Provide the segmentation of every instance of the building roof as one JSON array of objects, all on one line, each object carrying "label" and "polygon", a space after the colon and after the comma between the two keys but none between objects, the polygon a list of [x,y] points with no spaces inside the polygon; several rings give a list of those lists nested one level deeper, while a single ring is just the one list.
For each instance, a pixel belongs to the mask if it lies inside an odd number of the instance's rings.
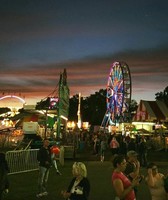
[{"label": "building roof", "polygon": [[149,101],[141,100],[137,109],[135,116],[133,118],[134,121],[168,121],[168,104],[162,101],[157,101],[159,100],[153,101]]}]

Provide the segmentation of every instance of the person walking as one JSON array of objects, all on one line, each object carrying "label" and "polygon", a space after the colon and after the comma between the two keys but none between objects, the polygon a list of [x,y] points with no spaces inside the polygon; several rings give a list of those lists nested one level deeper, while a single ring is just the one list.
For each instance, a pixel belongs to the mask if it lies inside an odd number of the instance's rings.
[{"label": "person walking", "polygon": [[101,162],[104,162],[105,156],[105,151],[107,148],[107,142],[105,137],[103,137],[100,143],[100,158]]},{"label": "person walking", "polygon": [[51,151],[49,147],[50,142],[48,142],[50,141],[46,139],[43,141],[43,145],[40,149],[37,156],[37,160],[39,161],[39,169],[38,186],[38,194],[35,196],[40,197],[48,195],[48,193],[46,189],[48,180],[49,172],[50,168],[52,164],[51,159]]},{"label": "person walking", "polygon": [[9,169],[8,164],[5,157],[5,153],[2,153],[1,151],[0,156],[0,200],[2,200],[3,196],[3,194],[7,194],[9,191],[9,184],[8,175]]},{"label": "person walking", "polygon": [[125,157],[122,155],[115,155],[113,161],[114,170],[112,174],[112,183],[117,196],[116,195],[116,200],[118,199],[127,200],[134,200],[136,199],[134,189],[134,187],[138,185],[139,183],[139,179],[140,178],[136,177],[132,180],[132,182],[128,179],[126,175],[123,173],[126,167],[127,163]]},{"label": "person walking", "polygon": [[94,141],[94,154],[98,156],[100,148],[100,140],[98,136],[96,135],[95,134]]},{"label": "person walking", "polygon": [[148,173],[146,178],[145,179],[149,188],[152,200],[168,200],[168,197],[164,187],[164,180],[165,176],[161,173],[159,173],[157,165],[154,163],[149,163],[147,167],[147,173]]},{"label": "person walking", "polygon": [[141,166],[146,167],[147,165],[147,147],[146,140],[143,136],[140,141],[138,149],[139,153],[140,161]]},{"label": "person walking", "polygon": [[58,168],[57,161],[57,157],[56,157],[60,152],[59,146],[58,148],[56,145],[53,145],[51,148],[51,159],[53,167],[56,169],[56,173],[59,175],[62,175]]},{"label": "person walking", "polygon": [[116,138],[117,137],[113,136],[110,143],[110,147],[113,157],[114,155],[119,153],[119,147],[120,147],[119,143]]},{"label": "person walking", "polygon": [[87,177],[87,170],[85,164],[81,162],[75,162],[72,167],[72,171],[73,177],[71,181],[67,190],[63,190],[61,191],[61,195],[62,195],[64,199],[71,200],[88,200],[88,199],[90,192],[90,183]]}]

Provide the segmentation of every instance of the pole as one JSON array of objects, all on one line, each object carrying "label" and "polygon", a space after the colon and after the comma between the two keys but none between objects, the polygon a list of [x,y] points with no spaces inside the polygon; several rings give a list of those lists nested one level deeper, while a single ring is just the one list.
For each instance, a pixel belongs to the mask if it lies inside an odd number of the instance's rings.
[{"label": "pole", "polygon": [[57,138],[60,138],[60,103],[58,103],[58,108],[57,112],[58,110],[57,119]]},{"label": "pole", "polygon": [[48,118],[47,115],[47,111],[46,109],[45,116],[45,130],[44,137],[46,140],[47,136],[47,122]]},{"label": "pole", "polygon": [[61,107],[62,103],[61,102],[62,100],[61,97],[62,99],[61,94],[62,78],[62,74],[60,74],[59,88],[58,95],[59,99],[58,104],[57,114],[58,112],[57,117],[57,137],[59,140],[60,136],[60,126],[61,122],[60,117],[60,112],[62,105]]},{"label": "pole", "polygon": [[77,122],[78,125],[79,130],[80,129],[82,124],[81,119],[81,111],[80,113],[81,107],[81,93],[79,93],[79,97],[78,106],[78,113],[77,111],[78,119],[78,124]]}]

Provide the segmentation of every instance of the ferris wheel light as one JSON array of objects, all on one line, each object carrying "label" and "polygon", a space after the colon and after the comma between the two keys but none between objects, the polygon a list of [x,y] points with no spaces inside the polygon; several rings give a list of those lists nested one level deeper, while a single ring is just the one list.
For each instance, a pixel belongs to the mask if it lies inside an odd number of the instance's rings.
[{"label": "ferris wheel light", "polygon": [[107,83],[107,93],[106,97],[107,107],[107,112],[109,115],[106,114],[106,117],[108,117],[108,122],[111,124],[113,124],[122,120],[124,113],[124,112],[128,110],[128,105],[131,101],[131,80],[129,68],[127,64],[123,62],[119,62],[117,61],[112,64],[109,75]]}]

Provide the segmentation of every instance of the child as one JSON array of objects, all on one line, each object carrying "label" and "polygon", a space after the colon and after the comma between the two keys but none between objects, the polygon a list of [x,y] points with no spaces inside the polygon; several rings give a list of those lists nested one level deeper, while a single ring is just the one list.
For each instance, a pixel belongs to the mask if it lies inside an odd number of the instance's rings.
[{"label": "child", "polygon": [[55,169],[56,169],[56,173],[59,175],[62,175],[58,169],[56,158],[56,155],[59,154],[60,150],[56,145],[53,145],[51,148],[51,157],[52,163]]}]

